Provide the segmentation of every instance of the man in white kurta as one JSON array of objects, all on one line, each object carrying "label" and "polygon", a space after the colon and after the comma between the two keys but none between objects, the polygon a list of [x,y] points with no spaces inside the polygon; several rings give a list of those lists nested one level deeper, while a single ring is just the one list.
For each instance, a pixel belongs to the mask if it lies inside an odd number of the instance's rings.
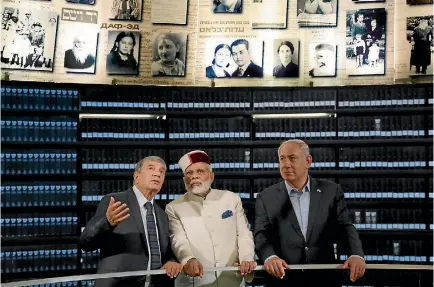
[{"label": "man in white kurta", "polygon": [[[254,244],[252,234],[247,225],[247,221],[240,197],[231,191],[213,189],[209,188],[214,178],[208,156],[203,151],[193,151],[182,157],[179,164],[184,173],[184,180],[187,192],[170,203],[165,207],[168,215],[172,247],[174,254],[184,267],[184,272],[179,275],[175,282],[175,286],[204,286],[217,286],[222,287],[245,286],[244,277],[240,274],[247,275],[247,279],[253,278],[248,275],[256,266],[254,259]],[[202,272],[203,268],[212,267],[223,267],[240,265],[240,272]]]}]

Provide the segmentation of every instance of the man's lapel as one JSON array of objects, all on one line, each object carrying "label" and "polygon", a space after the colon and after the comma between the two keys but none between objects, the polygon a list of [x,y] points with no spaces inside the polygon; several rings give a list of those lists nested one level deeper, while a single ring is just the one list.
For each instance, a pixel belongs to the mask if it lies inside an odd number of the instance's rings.
[{"label": "man's lapel", "polygon": [[283,207],[281,210],[288,213],[287,215],[290,223],[292,224],[293,228],[298,235],[303,239],[304,239],[301,229],[299,224],[293,207],[291,201],[289,197],[289,194],[285,184],[285,181],[282,181],[279,187],[280,190],[279,195],[278,202],[285,202],[283,203]]},{"label": "man's lapel", "polygon": [[132,188],[131,187],[130,192],[129,191],[127,197],[128,201],[127,205],[130,210],[131,217],[132,217],[135,222],[140,234],[141,239],[142,239],[145,250],[147,250],[146,237],[142,218],[140,209],[139,204]]},{"label": "man's lapel", "polygon": [[310,177],[310,199],[309,210],[308,225],[306,237],[306,242],[308,242],[314,225],[317,212],[319,206],[322,193],[318,183],[314,178]]}]

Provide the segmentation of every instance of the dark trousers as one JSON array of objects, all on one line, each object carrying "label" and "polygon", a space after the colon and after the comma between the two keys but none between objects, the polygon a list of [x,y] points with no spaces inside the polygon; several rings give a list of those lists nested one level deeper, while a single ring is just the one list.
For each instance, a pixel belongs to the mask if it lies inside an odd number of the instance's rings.
[{"label": "dark trousers", "polygon": [[[422,66],[416,65],[416,73],[418,73],[423,72],[421,73],[426,74],[427,66],[423,65]],[[422,67],[422,72],[421,70]]]}]

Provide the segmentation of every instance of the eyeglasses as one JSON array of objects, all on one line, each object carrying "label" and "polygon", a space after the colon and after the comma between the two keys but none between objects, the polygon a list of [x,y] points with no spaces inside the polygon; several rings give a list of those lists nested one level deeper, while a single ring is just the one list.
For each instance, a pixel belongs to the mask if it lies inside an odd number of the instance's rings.
[{"label": "eyeglasses", "polygon": [[187,177],[192,178],[195,173],[199,176],[201,176],[205,175],[208,171],[209,170],[201,169],[197,169],[195,170],[191,170],[186,172],[185,175]]}]

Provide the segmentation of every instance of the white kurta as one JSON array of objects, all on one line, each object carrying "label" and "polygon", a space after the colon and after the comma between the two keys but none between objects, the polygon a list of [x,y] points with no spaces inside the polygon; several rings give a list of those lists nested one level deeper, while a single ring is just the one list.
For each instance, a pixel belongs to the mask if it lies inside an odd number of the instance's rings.
[{"label": "white kurta", "polygon": [[[170,203],[166,207],[166,213],[168,214],[172,248],[175,255],[183,266],[190,258],[195,258],[205,267],[218,267],[233,266],[237,263],[254,260],[254,245],[252,233],[248,228],[248,222],[239,196],[233,192],[222,190],[212,189],[205,199],[190,193],[186,193]],[[245,285],[243,278],[238,272],[214,272],[205,274],[203,278],[188,278],[182,272],[175,281],[175,286],[193,286],[194,279],[194,286],[214,286],[225,287]],[[224,214],[233,214],[228,217]]]}]

